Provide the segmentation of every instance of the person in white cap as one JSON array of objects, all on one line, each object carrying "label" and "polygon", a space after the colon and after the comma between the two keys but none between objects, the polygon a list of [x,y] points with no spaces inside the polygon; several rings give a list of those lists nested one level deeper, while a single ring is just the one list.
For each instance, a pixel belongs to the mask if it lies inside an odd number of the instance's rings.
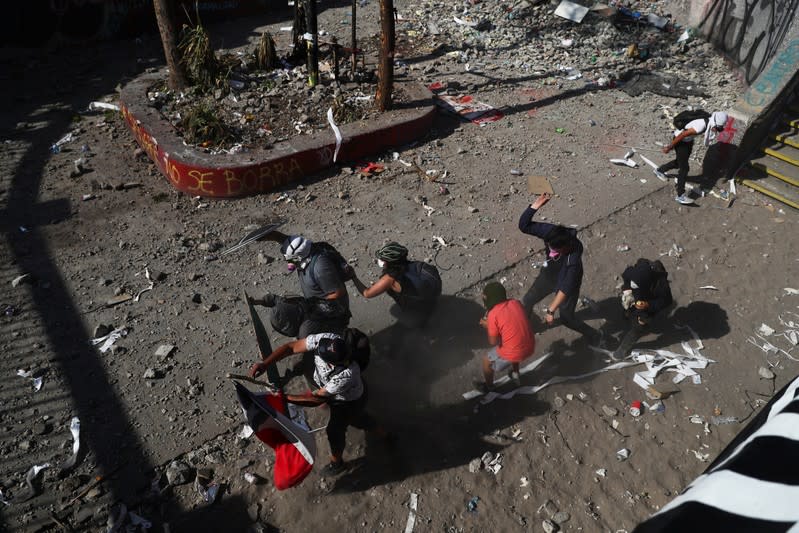
[{"label": "person in white cap", "polygon": [[689,158],[693,149],[694,137],[703,133],[705,146],[709,146],[716,140],[717,134],[723,131],[729,116],[724,112],[719,111],[709,114],[700,110],[682,112],[674,118],[675,129],[671,143],[662,149],[663,153],[668,153],[673,149],[675,153],[675,159],[659,167],[654,171],[657,177],[664,181],[668,179],[664,172],[677,168],[678,172],[676,184],[676,196],[675,200],[681,204],[688,205],[692,204],[693,200],[685,194],[685,184],[689,169]]}]

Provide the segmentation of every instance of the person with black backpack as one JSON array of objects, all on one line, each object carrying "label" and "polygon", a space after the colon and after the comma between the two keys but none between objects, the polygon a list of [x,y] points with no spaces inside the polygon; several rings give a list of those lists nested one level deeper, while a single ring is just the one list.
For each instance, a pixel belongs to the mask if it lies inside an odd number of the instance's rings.
[{"label": "person with black backpack", "polygon": [[[281,252],[287,262],[289,271],[297,272],[302,297],[282,297],[268,293],[259,299],[251,298],[251,303],[272,308],[270,315],[270,322],[275,330],[286,336],[301,338],[313,333],[330,332],[342,333],[348,326],[351,316],[346,282],[351,269],[339,252],[331,245],[325,242],[314,242],[302,236],[288,236],[279,232],[273,232],[266,238],[281,242]],[[295,368],[295,375],[304,374],[307,381],[311,381],[312,359],[309,354]]]},{"label": "person with black backpack", "polygon": [[442,283],[438,270],[434,265],[420,261],[412,261],[408,259],[408,249],[396,242],[390,242],[376,251],[377,264],[382,269],[381,278],[368,288],[353,272],[351,278],[358,291],[367,299],[386,293],[396,302],[401,311],[400,322],[411,327],[424,327],[432,314],[442,291]]},{"label": "person with black backpack", "polygon": [[635,264],[626,268],[622,274],[623,283],[622,288],[621,302],[626,316],[629,321],[629,328],[624,335],[619,346],[612,354],[613,360],[622,360],[628,356],[633,346],[643,334],[655,315],[669,307],[673,301],[667,272],[661,261],[639,258]]},{"label": "person with black backpack", "polygon": [[674,118],[673,124],[675,128],[672,141],[662,149],[664,155],[674,149],[675,159],[659,167],[654,170],[655,175],[663,181],[669,180],[665,173],[677,167],[678,171],[676,183],[676,195],[675,200],[679,203],[685,205],[693,204],[693,200],[685,194],[685,184],[689,169],[689,159],[694,147],[694,137],[703,133],[705,146],[709,146],[716,139],[717,133],[723,131],[729,116],[724,112],[718,111],[711,114],[701,109],[683,111]]},{"label": "person with black backpack", "polygon": [[309,353],[313,355],[314,368],[312,390],[300,395],[286,394],[286,401],[302,406],[318,406],[324,404],[329,405],[330,417],[326,429],[332,461],[321,471],[324,476],[336,475],[347,469],[342,455],[345,449],[347,428],[351,426],[374,433],[391,445],[394,436],[386,432],[366,409],[368,394],[367,385],[362,375],[369,361],[369,339],[358,330],[343,336],[333,333],[320,333],[283,344],[262,360],[251,366],[249,375],[254,378],[264,373],[269,366],[292,355]]}]

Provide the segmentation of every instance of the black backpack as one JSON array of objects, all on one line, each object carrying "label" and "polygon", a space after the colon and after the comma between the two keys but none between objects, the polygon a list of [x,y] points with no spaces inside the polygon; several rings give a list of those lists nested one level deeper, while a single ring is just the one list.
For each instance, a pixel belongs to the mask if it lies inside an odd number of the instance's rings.
[{"label": "black backpack", "polygon": [[673,122],[674,127],[681,130],[685,128],[687,124],[694,120],[701,119],[707,120],[710,118],[711,114],[701,109],[696,109],[694,110],[687,110],[681,112],[674,117]]},{"label": "black backpack", "polygon": [[[327,242],[315,242],[313,244],[312,253],[316,252],[326,257],[333,263],[342,282],[345,282],[350,279],[350,275],[348,271],[349,264],[336,248]],[[315,258],[309,266],[311,277],[313,279],[314,283],[318,285],[318,281],[314,273]]]},{"label": "black backpack", "polygon": [[438,298],[442,291],[442,283],[439,272],[434,265],[420,261],[412,261],[404,275],[410,280],[414,287],[414,299],[429,301]]},{"label": "black backpack", "polygon": [[[350,361],[357,363],[361,372],[365,371],[368,366],[370,361],[371,351],[370,341],[367,335],[357,328],[347,328],[342,336],[347,347]],[[330,375],[334,376],[344,371],[348,365],[341,364]]]},{"label": "black backpack", "polygon": [[358,364],[362,373],[368,366],[370,361],[371,351],[370,341],[367,335],[357,328],[347,328],[344,333],[343,337],[349,351],[350,359]]}]

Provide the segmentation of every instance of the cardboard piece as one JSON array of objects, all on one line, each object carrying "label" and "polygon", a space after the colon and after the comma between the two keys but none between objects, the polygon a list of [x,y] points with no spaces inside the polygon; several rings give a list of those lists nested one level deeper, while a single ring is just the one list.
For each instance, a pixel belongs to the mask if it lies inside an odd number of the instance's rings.
[{"label": "cardboard piece", "polygon": [[441,107],[460,116],[465,119],[476,124],[482,124],[496,121],[502,118],[504,115],[501,111],[485,103],[475,100],[470,95],[451,96],[453,95],[435,95],[435,102]]},{"label": "cardboard piece", "polygon": [[577,23],[581,23],[583,19],[589,11],[589,8],[567,0],[562,0],[554,13],[555,15],[572,21]]},{"label": "cardboard piece", "polygon": [[545,176],[528,176],[528,192],[531,194],[538,194],[536,195],[547,193],[551,195],[555,195],[553,189],[547,177]]}]

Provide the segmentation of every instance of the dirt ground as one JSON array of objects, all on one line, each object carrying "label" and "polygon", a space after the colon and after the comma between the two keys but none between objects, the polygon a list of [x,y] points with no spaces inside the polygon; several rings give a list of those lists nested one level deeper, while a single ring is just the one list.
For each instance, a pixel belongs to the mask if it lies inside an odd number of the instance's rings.
[{"label": "dirt ground", "polygon": [[[366,531],[405,530],[412,493],[419,497],[415,531],[542,531],[542,521],[557,516],[563,531],[628,531],[684,488],[742,427],[709,423],[716,413],[744,420],[798,371],[785,332],[797,318],[797,269],[797,213],[743,189],[732,206],[708,195],[689,208],[673,202],[673,185],[659,182],[645,166],[634,169],[610,165],[607,158],[623,156],[626,145],[654,148],[668,138],[669,122],[661,106],[727,106],[741,89],[720,58],[706,58],[709,77],[727,80],[705,100],[683,100],[647,94],[633,98],[616,89],[578,90],[557,74],[538,75],[515,69],[507,51],[478,53],[480,71],[435,53],[409,60],[405,74],[426,83],[443,80],[504,111],[505,117],[482,128],[441,112],[428,137],[375,158],[387,171],[365,178],[345,166],[260,197],[217,202],[176,193],[139,150],[119,117],[83,113],[91,101],[115,98],[115,87],[160,61],[159,41],[150,35],[132,42],[41,50],[2,50],[4,85],[0,138],[0,221],[3,230],[0,335],[0,487],[9,504],[0,506],[0,531],[57,531],[51,511],[80,531],[105,531],[109,515],[121,503],[153,523],[152,531],[302,531],[319,527]],[[218,254],[258,224],[284,219],[284,230],[335,243],[366,281],[377,279],[374,251],[388,239],[405,243],[414,258],[434,260],[442,272],[445,294],[429,328],[409,334],[396,329],[387,298],[366,302],[352,289],[353,324],[370,334],[375,351],[368,372],[371,411],[400,436],[398,449],[391,453],[354,430],[348,434],[350,471],[330,480],[314,472],[297,488],[278,493],[271,482],[272,452],[256,440],[237,437],[245,423],[226,372],[243,372],[258,356],[242,293],[291,293],[299,290],[273,244],[257,243],[222,259]],[[627,410],[632,400],[650,401],[632,379],[639,366],[600,373],[486,405],[464,399],[487,345],[479,325],[479,293],[486,280],[502,280],[512,297],[521,297],[536,275],[542,243],[517,231],[517,218],[532,199],[526,190],[526,175],[550,175],[557,195],[539,214],[547,220],[577,226],[586,249],[583,294],[597,303],[579,311],[586,320],[618,339],[621,332],[616,289],[621,271],[639,257],[661,258],[670,274],[676,307],[637,347],[682,353],[691,328],[703,342],[702,354],[716,361],[700,372],[702,382],[671,384],[671,373],[658,376],[659,387],[670,392],[664,412],[632,417]],[[537,357],[551,354],[540,367],[522,377],[523,385],[539,385],[552,377],[582,375],[607,366],[605,358],[563,327],[546,328],[537,320]],[[222,489],[215,505],[205,506],[191,483],[164,488],[163,469],[176,458],[194,468],[210,468]],[[265,25],[284,26],[286,20],[234,21],[210,27],[228,49],[254,39]],[[128,330],[105,354],[89,344],[101,325]],[[70,419],[81,420],[79,465],[70,472],[58,472],[71,451]],[[561,41],[567,34],[561,22],[536,27],[532,45]],[[468,464],[488,451],[502,454],[500,472],[471,472]],[[786,352],[766,353],[751,343],[763,323],[776,331],[766,339]],[[45,462],[38,495],[27,500],[26,471]],[[328,28],[343,26],[345,7],[322,12]],[[145,270],[157,281],[137,299],[106,307],[115,294],[135,295],[149,286]],[[399,159],[439,172],[437,181],[423,180]],[[397,4],[421,21],[434,6]],[[39,392],[17,370],[33,370],[44,382]],[[374,24],[378,4],[369,2],[358,11]],[[54,154],[49,146],[71,131],[74,138]],[[308,412],[313,428],[325,424],[325,411]],[[327,442],[318,434],[319,464],[326,463]],[[701,153],[692,162],[692,177],[701,176]],[[108,478],[73,502],[102,473]],[[761,379],[759,367],[773,369],[776,379]],[[167,356],[155,355],[162,344],[176,347]],[[626,462],[615,459],[622,447],[631,451]],[[258,474],[260,483],[248,484],[243,473]],[[658,163],[667,157],[655,151],[644,153]],[[72,172],[79,157],[86,159],[83,172]],[[708,425],[692,423],[691,415],[701,415]]]}]

